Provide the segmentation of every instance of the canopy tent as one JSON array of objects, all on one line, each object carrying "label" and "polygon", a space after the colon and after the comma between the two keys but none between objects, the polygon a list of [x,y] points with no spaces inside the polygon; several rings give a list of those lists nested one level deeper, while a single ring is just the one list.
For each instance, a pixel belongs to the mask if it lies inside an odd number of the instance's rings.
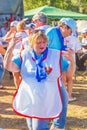
[{"label": "canopy tent", "polygon": [[29,10],[25,12],[24,13],[24,17],[32,18],[33,15],[39,12],[41,12],[45,13],[48,17],[48,18],[55,19],[59,19],[63,17],[70,17],[76,19],[87,19],[87,15],[85,14],[78,13],[66,10],[60,9],[55,7],[44,5],[46,6],[44,6],[30,10]]}]

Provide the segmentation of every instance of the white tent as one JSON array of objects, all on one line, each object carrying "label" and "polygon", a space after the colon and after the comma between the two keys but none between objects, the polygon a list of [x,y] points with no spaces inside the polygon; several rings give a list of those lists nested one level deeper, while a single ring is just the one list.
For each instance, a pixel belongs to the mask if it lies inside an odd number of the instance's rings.
[{"label": "white tent", "polygon": [[85,28],[87,28],[87,20],[77,20],[77,24],[78,32],[83,32],[81,31]]}]

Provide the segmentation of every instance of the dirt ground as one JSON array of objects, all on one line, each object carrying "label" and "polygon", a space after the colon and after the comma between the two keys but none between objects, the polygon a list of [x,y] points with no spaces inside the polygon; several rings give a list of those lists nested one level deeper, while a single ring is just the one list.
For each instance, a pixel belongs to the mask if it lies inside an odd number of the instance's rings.
[{"label": "dirt ground", "polygon": [[[76,101],[69,103],[68,107],[67,118],[66,126],[66,130],[87,130],[87,76],[85,77],[79,77],[75,78],[78,80],[74,81],[73,95],[77,98],[77,101]],[[3,128],[5,130],[28,130],[25,119],[17,115],[13,112],[12,106],[12,102],[13,94],[15,91],[15,87],[13,82],[14,81],[9,79],[9,73],[6,71],[3,81],[4,87],[5,85],[4,89],[0,89],[0,128]]]}]

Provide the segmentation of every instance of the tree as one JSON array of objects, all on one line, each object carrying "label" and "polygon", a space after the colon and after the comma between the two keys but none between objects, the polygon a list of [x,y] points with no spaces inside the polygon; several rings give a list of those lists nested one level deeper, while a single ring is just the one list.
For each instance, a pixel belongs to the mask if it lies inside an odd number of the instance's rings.
[{"label": "tree", "polygon": [[38,1],[32,0],[24,0],[24,9],[25,11],[31,9],[46,5],[52,6],[60,8],[69,10],[77,12],[86,13],[87,13],[87,0],[46,0],[48,1],[44,0],[36,0]]}]

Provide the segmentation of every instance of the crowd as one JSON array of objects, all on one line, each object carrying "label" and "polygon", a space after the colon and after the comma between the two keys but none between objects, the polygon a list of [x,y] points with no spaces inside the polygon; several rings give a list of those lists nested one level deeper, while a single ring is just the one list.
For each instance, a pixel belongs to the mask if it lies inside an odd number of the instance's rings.
[{"label": "crowd", "polygon": [[[80,69],[87,59],[87,48],[85,49],[86,44],[87,46],[87,29],[83,29],[82,35],[82,39],[83,40],[79,41],[76,28],[77,27],[75,19],[69,18],[64,18],[60,19],[58,24],[54,27],[48,24],[48,19],[45,13],[39,12],[32,17],[31,23],[27,24],[26,19],[18,21],[12,21],[10,24],[9,30],[7,25],[3,24],[3,28],[0,29],[1,42],[0,47],[0,88],[3,88],[2,81],[5,69],[7,69],[13,75],[15,87],[16,87],[16,91],[13,102],[13,110],[18,114],[25,117],[26,119],[29,130],[65,130],[67,111],[68,102],[78,100],[72,95],[73,85],[73,77],[77,67]],[[81,65],[78,62],[82,63],[81,56],[85,54],[85,59]],[[50,120],[53,120],[52,126],[49,129],[49,124]]]}]

